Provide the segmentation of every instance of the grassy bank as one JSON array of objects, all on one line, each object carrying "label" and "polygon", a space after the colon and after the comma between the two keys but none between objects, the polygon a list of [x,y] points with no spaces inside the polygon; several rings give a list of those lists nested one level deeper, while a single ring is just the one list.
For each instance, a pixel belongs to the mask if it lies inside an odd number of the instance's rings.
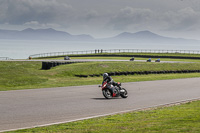
[{"label": "grassy bank", "polygon": [[96,133],[108,133],[106,132],[113,133],[119,133],[124,132],[128,133],[137,132],[173,132],[188,132],[199,133],[200,131],[200,117],[199,113],[200,107],[200,101],[194,101],[196,102],[191,102],[184,104],[176,106],[166,107],[164,108],[160,107],[156,109],[143,111],[138,111],[124,114],[120,114],[111,116],[104,117],[80,121],[69,123],[45,127],[29,129],[24,130],[14,131],[16,133],[20,132],[19,133],[23,132],[28,133],[36,133],[34,132],[43,133],[48,133],[53,132],[58,133],[91,133],[89,132]]},{"label": "grassy bank", "polygon": [[[168,71],[173,70],[200,70],[200,63],[163,63],[131,62],[93,62],[81,63],[58,66],[53,68],[49,70],[41,70],[42,64],[41,62],[0,62],[0,91],[23,89],[54,87],[72,86],[83,85],[100,84],[102,80],[102,77],[97,77],[79,78],[74,75],[83,74],[89,75],[92,74],[100,74],[106,72],[111,72],[116,71],[120,72],[125,71],[159,71],[164,70]],[[195,102],[189,103],[177,106],[170,107],[164,108],[160,108],[152,110],[140,111],[104,117],[69,123],[45,127],[37,128],[15,131],[13,132],[26,132],[30,133],[37,132],[42,133],[57,132],[61,133],[68,132],[80,133],[81,132],[111,132],[115,133],[128,132],[200,132],[200,117],[199,113],[200,107],[200,100]],[[174,79],[179,78],[183,78],[200,77],[200,73],[191,73],[187,74],[163,74],[155,75],[156,74],[147,75],[116,76],[113,77],[115,81],[126,82],[148,81],[153,80]]]},{"label": "grassy bank", "polygon": [[[129,60],[132,58],[130,57],[98,57],[94,56],[96,57],[72,57],[69,59],[95,59],[99,60],[97,59],[113,60]],[[189,62],[200,62],[200,60],[196,59],[177,59],[165,58],[161,58],[161,62],[164,61],[174,61]],[[65,58],[63,57],[58,57],[54,58],[45,58],[41,60],[46,60],[44,59],[49,60],[49,59],[56,60],[62,60]],[[150,58],[145,58],[135,57],[135,60],[146,60]],[[155,63],[155,60],[159,59],[157,58],[151,58],[153,63],[154,61]]]},{"label": "grassy bank", "polygon": [[[120,72],[127,71],[154,71],[167,70],[165,71],[174,70],[196,70],[200,69],[200,63],[157,63],[135,62],[92,62],[72,64],[59,66],[53,68],[49,70],[41,70],[42,64],[41,62],[0,62],[0,91],[11,90],[21,89],[40,88],[55,87],[72,86],[83,85],[100,84],[102,80],[102,77],[93,77],[83,78],[75,77],[75,75],[84,74],[88,75],[93,74],[101,74],[105,72],[112,72],[116,71]],[[131,82],[142,81],[153,80],[172,79],[181,78],[200,77],[200,73],[191,73],[189,74],[175,74],[143,75],[121,76],[115,76],[113,77],[115,81],[126,82]]]},{"label": "grassy bank", "polygon": [[[68,56],[74,57],[78,57],[91,56],[89,57],[96,56],[105,56],[110,57],[112,55],[116,57],[124,56],[125,55],[130,56],[130,57],[135,55],[136,56],[147,56],[151,57],[156,56],[160,56],[161,58],[164,57],[187,57],[185,58],[190,57],[200,57],[200,54],[194,54],[190,53],[192,54],[186,53],[188,54],[178,53],[131,53],[131,52],[129,53],[125,52],[127,53],[120,52],[122,53],[104,53],[88,54],[79,54],[75,55],[77,54],[67,55]],[[35,58],[37,59],[52,58],[60,58],[64,59],[62,58],[66,56],[66,55],[61,55],[63,56],[56,56],[42,57]]]},{"label": "grassy bank", "polygon": [[[96,57],[71,57],[71,59],[101,59],[116,60],[129,60],[132,58],[130,57],[100,57],[94,56]],[[200,60],[192,59],[175,59],[165,58],[161,58],[161,61],[176,61],[191,62],[200,62]],[[135,60],[146,60],[150,58],[146,58],[135,57]],[[151,58],[152,59],[152,63],[153,62],[159,58]],[[57,58],[60,59],[65,59],[63,57],[59,57],[61,58]]]},{"label": "grassy bank", "polygon": [[[193,62],[200,62],[200,59],[188,59],[191,57],[195,57],[200,58],[200,54],[190,54],[172,53],[110,53],[101,53],[97,54],[90,54],[68,55],[71,59],[105,59],[128,60],[132,57],[135,57],[135,60],[147,60],[148,58],[152,58],[153,61],[159,58],[161,58],[161,61],[176,61]],[[33,58],[36,59],[50,59],[63,60],[66,55],[61,55],[63,56],[57,56],[45,57]],[[121,56],[125,56],[126,55],[130,57],[123,57]],[[143,57],[143,56],[147,56],[148,57]],[[177,59],[175,58],[172,57],[177,57]],[[155,57],[156,56],[158,57]]]},{"label": "grassy bank", "polygon": [[[129,60],[132,58],[130,57],[71,57],[71,59],[100,59],[115,60]],[[200,62],[200,60],[194,59],[175,59],[165,58],[161,58],[161,62],[164,61],[174,61],[189,62]],[[144,58],[136,57],[133,59],[138,60],[145,60],[145,61],[150,58]],[[157,58],[151,58],[153,63],[154,61],[155,63],[155,60],[159,59]],[[59,59],[63,59],[63,57],[59,57],[61,58],[57,58]]]}]

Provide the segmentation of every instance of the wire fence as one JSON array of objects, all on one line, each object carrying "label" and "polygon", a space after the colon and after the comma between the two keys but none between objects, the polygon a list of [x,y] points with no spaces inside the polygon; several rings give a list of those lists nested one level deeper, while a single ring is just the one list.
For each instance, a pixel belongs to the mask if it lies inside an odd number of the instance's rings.
[{"label": "wire fence", "polygon": [[0,57],[0,60],[13,60],[11,58],[7,57]]},{"label": "wire fence", "polygon": [[90,54],[107,53],[173,53],[190,54],[200,54],[200,51],[198,50],[165,50],[153,49],[155,50],[151,49],[110,49],[106,50],[102,49],[97,49],[95,50],[78,51],[56,52],[44,53],[43,53],[31,55],[30,54],[29,58],[48,57],[59,56],[76,55],[85,54]]}]

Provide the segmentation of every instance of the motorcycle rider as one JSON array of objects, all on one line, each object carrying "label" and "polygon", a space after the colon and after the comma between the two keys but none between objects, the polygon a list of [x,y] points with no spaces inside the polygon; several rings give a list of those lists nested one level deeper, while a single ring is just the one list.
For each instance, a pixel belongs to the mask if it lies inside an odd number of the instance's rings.
[{"label": "motorcycle rider", "polygon": [[102,85],[106,80],[108,84],[109,82],[110,86],[108,86],[108,87],[111,92],[113,96],[114,94],[114,90],[111,86],[111,85],[115,86],[118,84],[111,78],[112,77],[107,74],[109,73],[104,73],[103,76],[103,80]]}]

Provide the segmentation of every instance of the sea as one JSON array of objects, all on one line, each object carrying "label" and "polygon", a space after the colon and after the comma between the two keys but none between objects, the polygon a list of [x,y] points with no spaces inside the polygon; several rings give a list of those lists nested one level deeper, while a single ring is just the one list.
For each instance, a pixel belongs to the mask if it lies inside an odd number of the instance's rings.
[{"label": "sea", "polygon": [[65,41],[53,41],[33,40],[0,40],[0,58],[5,57],[7,57],[13,59],[26,59],[31,55],[43,53],[58,52],[80,51],[92,50],[101,49],[105,50],[110,49],[146,49],[151,50],[149,49],[155,50],[159,49],[160,50],[199,50],[200,52],[200,44],[190,44],[192,45],[184,44],[183,45],[177,44],[163,44],[143,43],[130,43],[110,42],[81,42],[71,41],[73,42]]}]

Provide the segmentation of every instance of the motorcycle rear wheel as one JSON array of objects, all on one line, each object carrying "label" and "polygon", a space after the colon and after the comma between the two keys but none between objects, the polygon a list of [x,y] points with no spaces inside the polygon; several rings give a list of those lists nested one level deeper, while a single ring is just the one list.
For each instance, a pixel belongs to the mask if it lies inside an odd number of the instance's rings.
[{"label": "motorcycle rear wheel", "polygon": [[104,89],[106,90],[102,90],[103,96],[107,99],[111,99],[112,98],[112,94],[109,89]]},{"label": "motorcycle rear wheel", "polygon": [[128,97],[128,93],[126,89],[124,88],[121,89],[125,91],[121,93],[120,92],[120,96],[123,98],[127,98]]}]

